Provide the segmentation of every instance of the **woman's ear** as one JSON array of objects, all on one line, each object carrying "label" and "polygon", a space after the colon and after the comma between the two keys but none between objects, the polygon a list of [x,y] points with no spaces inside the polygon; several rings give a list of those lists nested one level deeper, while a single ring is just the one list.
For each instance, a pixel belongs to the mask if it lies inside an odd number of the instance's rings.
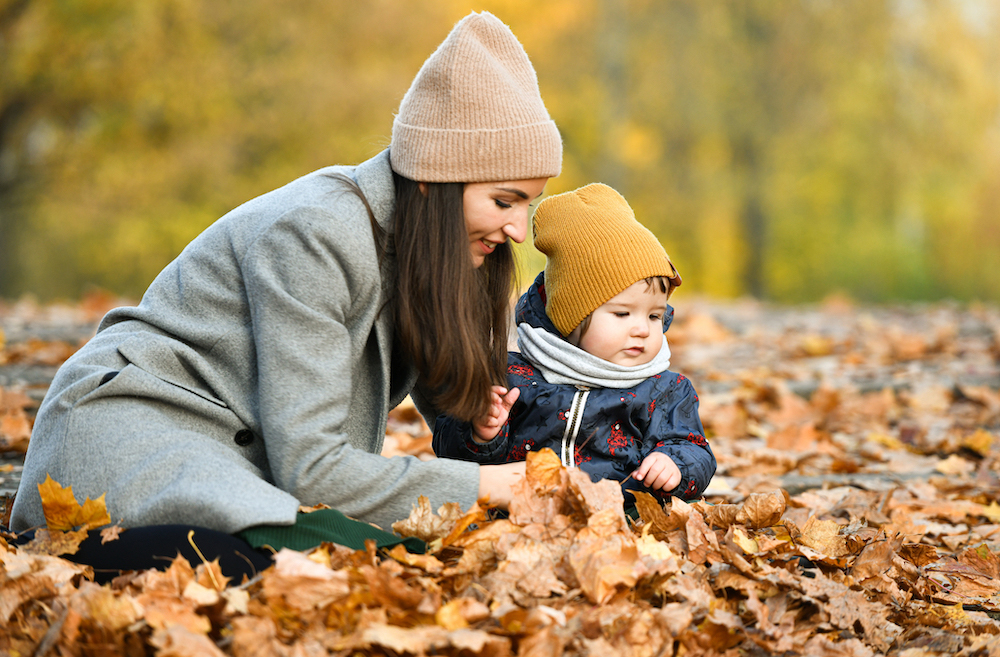
[{"label": "woman's ear", "polygon": [[424,182],[418,182],[418,187],[422,195],[427,196],[428,192],[427,184]]}]

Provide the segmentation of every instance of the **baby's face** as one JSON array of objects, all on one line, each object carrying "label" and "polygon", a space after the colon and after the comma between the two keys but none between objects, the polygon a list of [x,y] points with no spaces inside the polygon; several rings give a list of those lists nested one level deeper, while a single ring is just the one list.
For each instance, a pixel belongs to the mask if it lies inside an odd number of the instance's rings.
[{"label": "baby's face", "polygon": [[636,366],[648,363],[657,355],[662,345],[663,317],[667,310],[667,293],[661,291],[658,283],[649,284],[644,280],[640,280],[624,290],[594,311],[588,328],[578,342],[578,346],[589,353],[616,364],[626,366]]}]

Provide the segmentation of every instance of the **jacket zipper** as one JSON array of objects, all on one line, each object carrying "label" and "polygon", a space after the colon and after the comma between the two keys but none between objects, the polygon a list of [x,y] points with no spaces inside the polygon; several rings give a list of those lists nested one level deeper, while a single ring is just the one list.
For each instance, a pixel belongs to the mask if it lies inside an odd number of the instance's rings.
[{"label": "jacket zipper", "polygon": [[577,390],[574,395],[567,419],[566,427],[562,438],[561,451],[561,459],[563,466],[572,468],[576,466],[575,459],[575,449],[576,441],[582,422],[584,408],[591,389],[584,386],[577,386]]}]

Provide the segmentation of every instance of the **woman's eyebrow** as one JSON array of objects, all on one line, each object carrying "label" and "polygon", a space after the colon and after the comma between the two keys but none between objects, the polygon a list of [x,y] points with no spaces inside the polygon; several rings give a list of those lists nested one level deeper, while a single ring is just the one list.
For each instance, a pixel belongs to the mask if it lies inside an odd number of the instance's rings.
[{"label": "woman's eyebrow", "polygon": [[525,200],[529,199],[528,198],[528,194],[521,190],[514,188],[510,188],[498,187],[497,189],[505,192],[514,194]]}]

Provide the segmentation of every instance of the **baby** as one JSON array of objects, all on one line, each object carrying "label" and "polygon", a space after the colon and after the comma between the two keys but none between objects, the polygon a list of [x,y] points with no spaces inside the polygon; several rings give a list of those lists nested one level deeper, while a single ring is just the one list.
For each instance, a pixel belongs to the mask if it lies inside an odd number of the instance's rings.
[{"label": "baby", "polygon": [[674,315],[667,298],[682,280],[657,238],[637,221],[627,201],[611,187],[597,183],[543,200],[533,218],[534,245],[547,256],[546,267],[516,305],[518,352],[508,353],[508,387],[495,386],[491,414],[469,424],[444,415],[436,420],[432,445],[437,456],[492,463],[524,460],[528,451],[549,448],[559,454],[564,466],[584,469],[593,479],[608,478],[623,481],[623,490],[645,490],[662,498],[673,495],[688,499],[700,497],[716,470],[716,460],[706,440],[698,412],[698,398],[689,379],[668,370],[670,352],[664,335]]}]

